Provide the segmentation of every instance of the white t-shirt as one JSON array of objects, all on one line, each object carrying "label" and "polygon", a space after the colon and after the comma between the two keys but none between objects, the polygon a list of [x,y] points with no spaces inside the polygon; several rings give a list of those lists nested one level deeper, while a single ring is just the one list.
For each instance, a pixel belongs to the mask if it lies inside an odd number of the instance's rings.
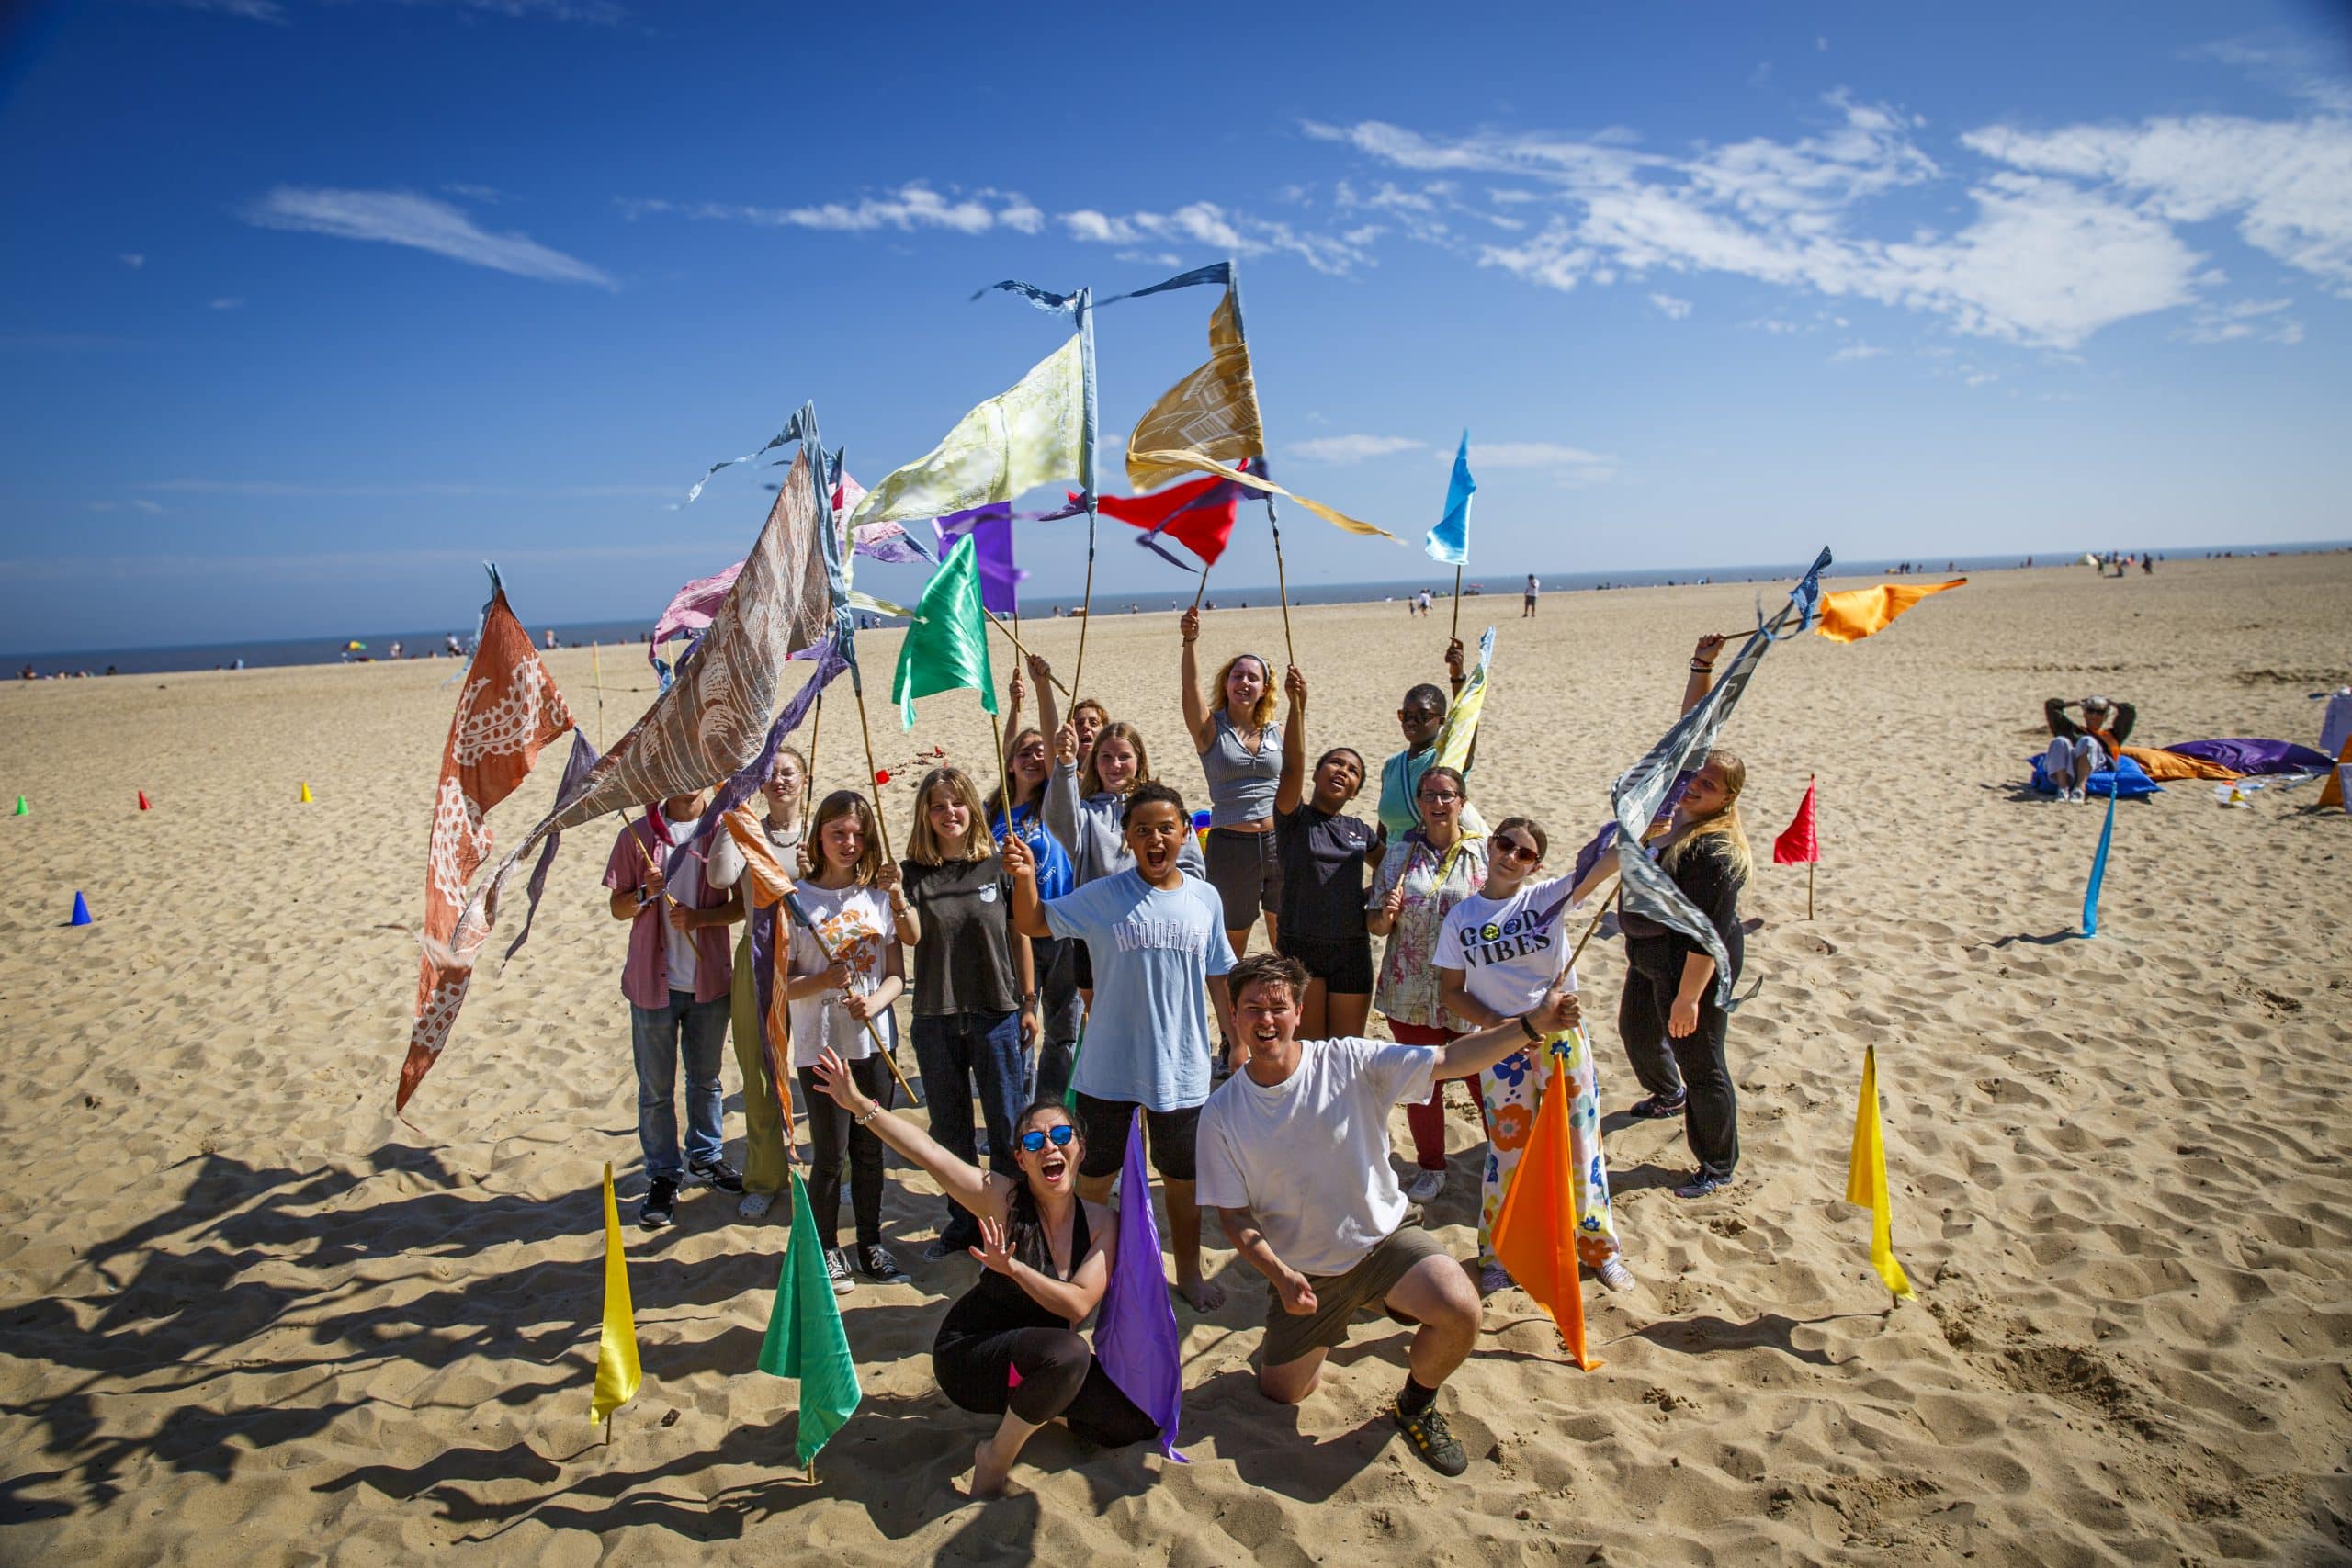
[{"label": "white t-shirt", "polygon": [[[1454,905],[1442,922],[1430,959],[1437,967],[1464,970],[1465,988],[1473,998],[1504,1016],[1516,1016],[1537,1007],[1560,974],[1570,952],[1565,932],[1573,913],[1582,906],[1568,903],[1573,874],[1544,881],[1526,882],[1510,898],[1499,900],[1476,893]],[[1577,989],[1572,969],[1567,976],[1567,989]]]},{"label": "white t-shirt", "polygon": [[[831,891],[805,881],[797,887],[799,900],[832,951],[849,961],[857,994],[871,995],[887,976],[889,947],[896,940],[887,896],[880,888],[854,886]],[[814,1066],[822,1049],[829,1047],[848,1062],[872,1055],[875,1046],[864,1025],[848,1012],[839,993],[830,991],[788,1001],[792,1067]],[[798,976],[822,972],[829,964],[816,940],[788,916],[783,917],[791,928],[790,973]],[[885,1010],[872,1020],[885,1044],[895,1045],[894,1013]]]},{"label": "white t-shirt", "polygon": [[1238,1071],[1208,1098],[1196,1129],[1197,1200],[1204,1208],[1249,1208],[1275,1254],[1291,1268],[1312,1278],[1343,1274],[1401,1225],[1408,1208],[1390,1165],[1388,1111],[1396,1102],[1428,1099],[1439,1054],[1438,1047],[1400,1045],[1353,1037],[1300,1043],[1300,1065],[1283,1083],[1267,1088]]},{"label": "white t-shirt", "polygon": [[[681,931],[668,919],[668,910],[662,910],[661,929],[665,947],[668,983],[671,989],[693,992],[696,987],[697,960],[695,933]],[[667,882],[668,897],[681,908],[697,908],[703,895],[704,876],[702,863],[689,854],[675,877]],[[698,817],[677,820],[659,812],[673,846],[690,838],[700,821]],[[661,852],[665,863],[668,851]]]}]

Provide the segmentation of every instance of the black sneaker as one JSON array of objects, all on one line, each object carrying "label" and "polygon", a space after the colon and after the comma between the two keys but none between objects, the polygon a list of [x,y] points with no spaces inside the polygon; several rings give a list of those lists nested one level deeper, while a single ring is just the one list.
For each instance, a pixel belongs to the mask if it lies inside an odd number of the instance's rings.
[{"label": "black sneaker", "polygon": [[1452,1478],[1466,1472],[1468,1457],[1433,1401],[1419,1416],[1408,1418],[1392,1405],[1392,1414],[1414,1452],[1434,1470]]},{"label": "black sneaker", "polygon": [[1717,1174],[1702,1169],[1688,1182],[1673,1189],[1675,1197],[1684,1200],[1696,1200],[1709,1196],[1732,1185],[1733,1179],[1729,1176]]},{"label": "black sneaker", "polygon": [[707,1186],[721,1191],[740,1194],[745,1190],[741,1173],[722,1160],[689,1165],[688,1175],[694,1184]]},{"label": "black sneaker", "polygon": [[860,1247],[858,1250],[858,1269],[867,1279],[880,1284],[892,1285],[910,1283],[912,1279],[897,1262],[888,1247],[877,1244]]},{"label": "black sneaker", "polygon": [[673,1223],[674,1204],[678,1189],[676,1182],[665,1179],[651,1180],[647,1195],[641,1202],[639,1222],[641,1228],[651,1230],[666,1228]]},{"label": "black sneaker", "polygon": [[839,1248],[832,1248],[824,1252],[827,1272],[833,1292],[838,1295],[849,1294],[854,1287],[844,1251]]}]

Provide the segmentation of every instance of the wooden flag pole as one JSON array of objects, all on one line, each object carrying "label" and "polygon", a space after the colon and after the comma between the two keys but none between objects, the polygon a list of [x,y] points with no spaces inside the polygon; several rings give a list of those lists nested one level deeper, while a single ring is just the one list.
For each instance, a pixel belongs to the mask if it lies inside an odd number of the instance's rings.
[{"label": "wooden flag pole", "polygon": [[1278,526],[1275,520],[1275,507],[1272,496],[1268,494],[1265,500],[1273,543],[1278,581],[1278,595],[1281,602],[1287,662],[1295,667],[1295,654],[1292,635],[1283,557]]},{"label": "wooden flag pole", "polygon": [[1815,858],[1808,863],[1808,909],[1807,918],[1809,921],[1815,919],[1815,874],[1817,867],[1817,847]]},{"label": "wooden flag pole", "polygon": [[880,779],[875,761],[866,709],[863,695],[862,683],[854,677],[853,681],[867,768],[869,787],[874,802],[876,824],[886,859],[895,859],[891,847],[882,799],[879,794]]},{"label": "wooden flag pole", "polygon": [[801,817],[804,829],[813,807],[814,781],[822,712],[822,694],[820,690],[814,705],[804,780],[804,795]]},{"label": "wooden flag pole", "polygon": [[1091,624],[1091,598],[1094,557],[1092,542],[1091,538],[1080,616],[1080,636],[1076,664],[1072,678],[1073,682],[1082,682],[1083,665],[1088,630]]},{"label": "wooden flag pole", "polygon": [[1205,588],[1208,568],[1204,565],[1200,574],[1200,580],[1196,587],[1195,598],[1193,604],[1193,609],[1197,612],[1201,605]]},{"label": "wooden flag pole", "polygon": [[592,643],[592,679],[594,684],[597,716],[597,744],[600,754],[603,749],[603,696],[601,682],[600,644]]},{"label": "wooden flag pole", "polygon": [[1573,968],[1575,962],[1597,931],[1602,921],[1611,911],[1611,906],[1604,901],[1603,907],[1589,924],[1570,955],[1566,968]]},{"label": "wooden flag pole", "polygon": [[1450,639],[1459,640],[1459,617],[1463,569],[1462,565],[1457,565],[1454,578],[1452,628],[1450,634]]},{"label": "wooden flag pole", "polygon": [[1006,829],[1008,838],[1012,834],[1012,818],[1013,800],[1009,784],[1009,772],[1006,764],[1003,737],[1000,716],[991,711],[989,716],[994,742],[995,755],[999,764],[1001,798],[1006,818]]},{"label": "wooden flag pole", "polygon": [[[983,606],[983,613],[990,623],[1010,640],[1016,652],[1024,661],[1030,655],[1014,629],[1007,627],[1003,622]],[[1071,695],[1070,689],[1057,677],[1049,677],[1055,688],[1062,693],[1065,697]],[[1082,626],[1081,640],[1084,634]]]}]

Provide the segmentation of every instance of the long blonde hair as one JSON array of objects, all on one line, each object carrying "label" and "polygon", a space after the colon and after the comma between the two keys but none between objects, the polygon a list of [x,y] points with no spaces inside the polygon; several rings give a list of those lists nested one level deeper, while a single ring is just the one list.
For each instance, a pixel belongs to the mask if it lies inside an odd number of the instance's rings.
[{"label": "long blonde hair", "polygon": [[1690,847],[1702,838],[1720,839],[1726,861],[1737,880],[1744,885],[1750,878],[1754,862],[1736,804],[1747,780],[1744,760],[1727,750],[1714,750],[1704,755],[1700,767],[1715,766],[1722,772],[1726,799],[1723,807],[1712,816],[1692,823],[1671,840],[1659,855],[1660,864],[1672,874]]},{"label": "long blonde hair", "polygon": [[[935,866],[951,860],[964,862],[984,859],[995,851],[995,842],[980,795],[970,778],[961,769],[948,766],[933,769],[924,775],[915,794],[915,810],[908,845],[909,857],[919,863]],[[930,796],[935,787],[945,787],[961,799],[968,813],[967,828],[960,844],[944,844],[930,824]]]},{"label": "long blonde hair", "polygon": [[1261,730],[1273,719],[1279,706],[1279,698],[1269,663],[1258,654],[1244,652],[1227,660],[1218,670],[1214,682],[1215,703],[1210,706],[1213,713],[1225,713],[1228,706],[1227,685],[1230,674],[1240,660],[1248,659],[1260,664],[1263,682],[1261,695],[1252,711],[1251,723]]}]

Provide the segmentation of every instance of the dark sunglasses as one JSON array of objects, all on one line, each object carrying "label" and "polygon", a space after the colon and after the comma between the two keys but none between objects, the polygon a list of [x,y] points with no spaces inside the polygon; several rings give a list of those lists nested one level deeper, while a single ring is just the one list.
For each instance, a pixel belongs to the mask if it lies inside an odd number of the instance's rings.
[{"label": "dark sunglasses", "polygon": [[1498,839],[1492,841],[1494,850],[1516,860],[1532,863],[1540,858],[1540,852],[1531,846],[1523,845],[1516,841]]},{"label": "dark sunglasses", "polygon": [[1074,1141],[1078,1132],[1073,1125],[1066,1122],[1046,1129],[1032,1128],[1022,1133],[1017,1142],[1023,1151],[1035,1154],[1043,1150],[1049,1141],[1055,1147],[1065,1147]]}]

